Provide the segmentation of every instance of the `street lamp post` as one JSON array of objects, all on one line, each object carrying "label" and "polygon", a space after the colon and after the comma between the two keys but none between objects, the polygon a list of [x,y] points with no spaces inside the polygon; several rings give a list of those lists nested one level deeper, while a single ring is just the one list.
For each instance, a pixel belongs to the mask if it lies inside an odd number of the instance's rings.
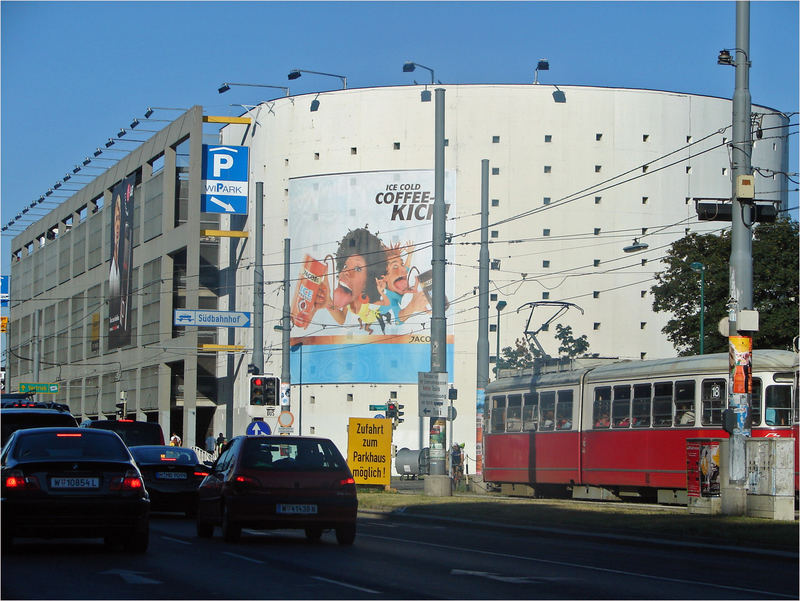
[{"label": "street lamp post", "polygon": [[222,94],[230,90],[230,86],[235,86],[258,87],[267,88],[280,89],[284,91],[286,96],[290,95],[289,87],[261,84],[244,83],[224,82],[218,89],[218,93]]},{"label": "street lamp post", "polygon": [[496,339],[496,357],[495,366],[496,378],[499,373],[500,349],[500,313],[506,306],[508,302],[501,300],[498,301],[496,306],[497,314]]},{"label": "street lamp post", "polygon": [[288,80],[294,80],[300,77],[302,73],[315,74],[339,78],[342,82],[343,86],[343,89],[347,89],[347,80],[346,76],[328,73],[299,69],[293,69],[288,75]]},{"label": "street lamp post", "polygon": [[700,262],[694,262],[689,266],[692,270],[700,273],[701,285],[700,310],[700,335],[699,354],[704,355],[704,315],[705,309],[704,300],[705,276],[704,278],[705,270],[705,265]]},{"label": "street lamp post", "polygon": [[298,414],[298,435],[302,435],[302,397],[303,375],[303,342],[299,342],[296,344],[291,346],[290,349],[292,352],[299,351],[299,391]]}]

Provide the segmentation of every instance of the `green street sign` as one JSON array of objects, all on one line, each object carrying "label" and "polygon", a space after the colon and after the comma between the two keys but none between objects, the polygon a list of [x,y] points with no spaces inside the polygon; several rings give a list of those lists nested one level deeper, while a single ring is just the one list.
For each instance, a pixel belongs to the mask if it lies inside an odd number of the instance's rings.
[{"label": "green street sign", "polygon": [[383,405],[369,405],[369,410],[372,411],[383,411],[387,410],[387,405],[385,404],[381,404]]},{"label": "green street sign", "polygon": [[25,393],[29,392],[34,393],[40,393],[55,394],[59,392],[59,383],[19,383],[19,393]]}]

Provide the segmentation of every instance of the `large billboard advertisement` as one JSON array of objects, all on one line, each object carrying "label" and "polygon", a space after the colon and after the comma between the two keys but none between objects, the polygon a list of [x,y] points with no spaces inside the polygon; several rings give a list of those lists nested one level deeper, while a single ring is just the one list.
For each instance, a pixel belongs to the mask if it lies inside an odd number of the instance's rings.
[{"label": "large billboard advertisement", "polygon": [[[417,383],[419,371],[430,371],[431,267],[431,248],[434,193],[434,170],[410,170],[351,173],[291,179],[289,183],[292,290],[291,319],[291,383],[299,383],[302,364],[302,383]],[[453,312],[449,299],[454,299],[453,247],[446,247],[446,315],[448,323],[448,372],[452,374]],[[448,218],[447,233],[455,233],[455,172],[445,173],[445,199]]]},{"label": "large billboard advertisement", "polygon": [[135,175],[131,175],[112,188],[111,203],[112,214],[111,225],[111,238],[109,277],[109,319],[108,346],[109,350],[123,346],[130,342],[130,327],[129,318],[132,285],[133,221],[133,198],[135,183]]}]

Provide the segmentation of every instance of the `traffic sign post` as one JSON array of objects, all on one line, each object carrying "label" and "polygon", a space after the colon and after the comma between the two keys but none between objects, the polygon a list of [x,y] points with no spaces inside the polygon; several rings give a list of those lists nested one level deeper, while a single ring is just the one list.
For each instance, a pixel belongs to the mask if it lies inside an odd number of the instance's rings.
[{"label": "traffic sign post", "polygon": [[208,213],[239,214],[247,214],[248,200],[249,148],[244,146],[219,146],[203,145],[202,164],[202,176],[203,192],[201,196],[201,211]]},{"label": "traffic sign post", "polygon": [[448,417],[448,374],[445,372],[418,372],[418,388],[419,410],[419,417]]}]

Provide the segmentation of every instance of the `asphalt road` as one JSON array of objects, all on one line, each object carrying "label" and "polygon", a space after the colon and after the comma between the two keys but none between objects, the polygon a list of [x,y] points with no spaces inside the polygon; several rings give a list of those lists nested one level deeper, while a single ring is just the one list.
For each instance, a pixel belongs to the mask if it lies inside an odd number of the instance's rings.
[{"label": "asphalt road", "polygon": [[359,531],[353,547],[337,546],[333,533],[326,533],[319,543],[308,543],[301,532],[285,531],[263,532],[245,530],[241,542],[227,545],[216,529],[213,540],[197,538],[193,521],[162,513],[151,520],[151,548],[143,556],[105,549],[100,541],[19,539],[11,551],[2,554],[2,599],[391,599],[707,599],[798,598],[797,559],[770,555],[735,555],[710,549],[639,544],[580,537],[541,536],[518,530],[482,528],[395,516],[365,515],[359,518]]}]

